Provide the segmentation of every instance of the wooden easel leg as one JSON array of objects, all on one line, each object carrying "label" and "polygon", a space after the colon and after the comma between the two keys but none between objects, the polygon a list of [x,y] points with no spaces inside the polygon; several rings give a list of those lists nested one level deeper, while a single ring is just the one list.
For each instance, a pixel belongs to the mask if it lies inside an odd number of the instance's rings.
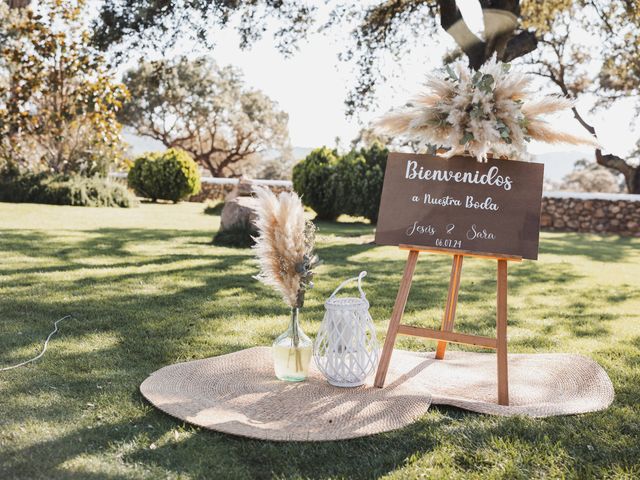
[{"label": "wooden easel leg", "polygon": [[374,385],[379,388],[383,388],[398,330],[404,311],[409,293],[418,257],[419,251],[410,249],[402,279],[396,299],[389,325],[375,379]]},{"label": "wooden easel leg", "polygon": [[[464,255],[454,255],[452,265],[450,280],[447,298],[447,302],[443,318],[441,330],[450,332],[453,331],[460,281],[461,271]],[[443,359],[446,351],[447,343],[446,341],[438,341],[435,357],[437,359]]]},{"label": "wooden easel leg", "polygon": [[501,405],[509,405],[508,372],[507,341],[507,260],[498,260],[497,283],[497,365],[498,387],[498,403]]}]

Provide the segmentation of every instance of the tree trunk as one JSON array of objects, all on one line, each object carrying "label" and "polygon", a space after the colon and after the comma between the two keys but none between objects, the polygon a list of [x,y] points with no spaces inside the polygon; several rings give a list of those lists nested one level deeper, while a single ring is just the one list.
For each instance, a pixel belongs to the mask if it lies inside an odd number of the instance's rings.
[{"label": "tree trunk", "polygon": [[633,182],[629,184],[628,183],[629,192],[635,194],[640,194],[640,165],[639,165],[635,168],[635,172],[633,178]]},{"label": "tree trunk", "polygon": [[639,194],[640,196],[640,165],[635,168],[635,170],[633,176],[631,177],[631,181],[627,181],[627,187],[629,191],[629,193],[635,194]]},{"label": "tree trunk", "polygon": [[596,161],[598,164],[619,172],[624,176],[627,189],[629,194],[640,194],[640,165],[634,166],[628,163],[624,159],[612,154],[603,155],[599,148],[595,153]]}]

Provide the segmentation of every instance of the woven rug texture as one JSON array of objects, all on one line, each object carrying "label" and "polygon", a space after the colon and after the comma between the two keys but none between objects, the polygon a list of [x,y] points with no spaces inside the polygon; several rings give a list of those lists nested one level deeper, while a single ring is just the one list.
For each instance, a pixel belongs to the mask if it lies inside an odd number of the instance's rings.
[{"label": "woven rug texture", "polygon": [[434,360],[434,353],[420,353],[394,350],[384,389],[373,388],[371,377],[362,387],[342,388],[331,386],[311,362],[309,379],[298,383],[283,382],[274,377],[270,347],[255,347],[225,355],[167,366],[151,374],[139,387],[143,396],[159,409],[183,421],[206,428],[231,434],[260,439],[282,441],[318,441],[339,440],[376,434],[405,427],[424,415],[431,404],[449,405],[480,413],[500,415],[523,415],[538,417],[584,413],[606,409],[613,401],[614,393],[612,384],[606,373],[596,362],[580,355],[562,354],[510,354],[508,358],[510,406],[497,405],[496,354],[448,351],[444,360]]}]

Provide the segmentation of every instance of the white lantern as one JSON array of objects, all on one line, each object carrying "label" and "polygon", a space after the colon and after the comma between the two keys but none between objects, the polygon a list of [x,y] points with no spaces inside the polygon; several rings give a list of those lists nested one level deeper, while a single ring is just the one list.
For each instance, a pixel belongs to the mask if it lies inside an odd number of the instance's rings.
[{"label": "white lantern", "polygon": [[[339,387],[355,387],[363,384],[367,376],[374,371],[377,366],[379,358],[379,349],[374,325],[368,310],[370,305],[361,287],[361,280],[366,275],[366,271],[362,271],[358,277],[351,278],[340,284],[325,303],[326,312],[314,345],[314,359],[319,370],[326,376],[329,383]],[[360,298],[349,297],[345,298],[336,298],[336,294],[348,283],[354,280],[358,280],[358,288],[360,292]]]}]

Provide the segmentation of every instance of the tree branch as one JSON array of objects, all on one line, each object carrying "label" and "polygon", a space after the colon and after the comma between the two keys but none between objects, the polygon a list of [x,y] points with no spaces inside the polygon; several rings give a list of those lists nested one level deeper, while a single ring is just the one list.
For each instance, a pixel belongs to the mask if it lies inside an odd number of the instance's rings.
[{"label": "tree branch", "polygon": [[[591,125],[586,122],[575,106],[571,108],[574,115],[574,117],[581,125],[584,128],[593,136],[597,139],[597,136],[595,128]],[[565,89],[566,91],[566,86]]]},{"label": "tree branch", "polygon": [[502,61],[509,62],[515,59],[523,56],[536,50],[538,44],[538,40],[533,32],[523,31],[513,37],[508,41],[502,56]]}]

